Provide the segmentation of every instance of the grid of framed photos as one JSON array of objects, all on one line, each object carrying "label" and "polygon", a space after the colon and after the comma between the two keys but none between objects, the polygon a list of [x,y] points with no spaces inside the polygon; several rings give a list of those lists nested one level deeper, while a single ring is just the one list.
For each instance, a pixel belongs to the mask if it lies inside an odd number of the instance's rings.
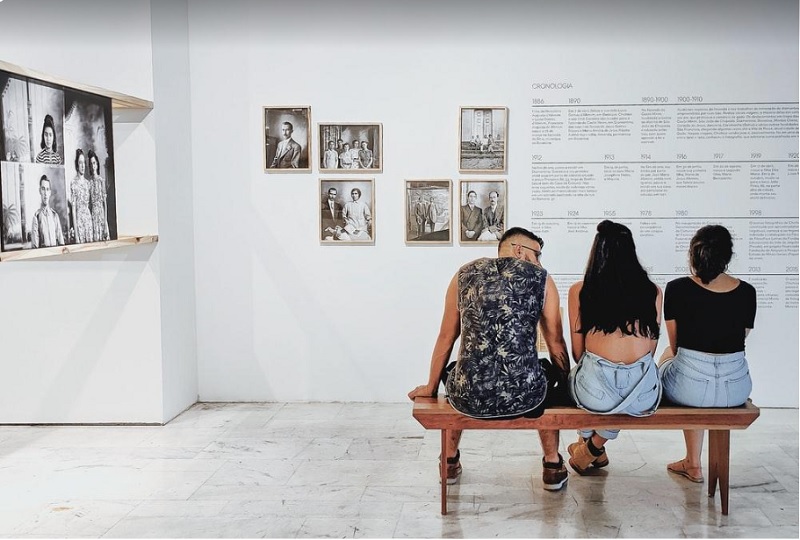
[{"label": "grid of framed photos", "polygon": [[111,99],[0,70],[0,202],[2,206],[2,232],[0,239],[1,251],[9,251],[117,240],[115,175]]},{"label": "grid of framed photos", "polygon": [[[319,179],[320,210],[319,215],[320,243],[332,245],[375,244],[375,179],[332,178]],[[508,138],[508,108],[503,106],[461,106],[459,110],[458,135],[459,172],[463,174],[501,174],[507,172]],[[317,164],[321,174],[340,174],[383,173],[383,127],[381,123],[340,122],[336,123],[317,123],[317,141],[319,154]],[[404,236],[406,245],[452,245],[454,225],[453,182],[449,179],[407,179],[405,183]],[[310,173],[312,168],[311,106],[264,106],[263,111],[263,148],[264,170],[269,173],[303,172]],[[475,246],[498,243],[506,229],[507,215],[507,181],[474,178],[459,180],[458,218],[459,244]]]}]

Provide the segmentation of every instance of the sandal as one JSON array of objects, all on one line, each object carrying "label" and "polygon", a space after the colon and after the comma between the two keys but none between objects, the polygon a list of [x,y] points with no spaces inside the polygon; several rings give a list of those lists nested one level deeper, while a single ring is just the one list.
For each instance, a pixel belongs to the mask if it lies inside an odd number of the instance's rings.
[{"label": "sandal", "polygon": [[[674,474],[682,476],[695,483],[704,483],[704,478],[702,475],[702,467],[690,468],[686,466],[686,460],[681,460],[667,465],[667,470]],[[689,472],[691,470],[699,470],[701,474],[697,476],[693,475]]]}]

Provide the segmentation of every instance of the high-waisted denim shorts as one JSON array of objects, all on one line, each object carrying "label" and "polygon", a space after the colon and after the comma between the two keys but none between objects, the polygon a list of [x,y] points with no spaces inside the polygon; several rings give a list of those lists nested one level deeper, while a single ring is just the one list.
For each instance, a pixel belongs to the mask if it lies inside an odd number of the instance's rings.
[{"label": "high-waisted denim shorts", "polygon": [[[661,397],[661,385],[650,352],[632,364],[617,364],[586,350],[578,364],[570,373],[570,390],[578,406],[592,412],[603,414],[619,413],[634,416],[647,416],[655,412]],[[628,404],[623,404],[632,392]]]},{"label": "high-waisted denim shorts", "polygon": [[726,354],[712,354],[679,347],[677,353],[673,358],[666,361],[660,366],[659,371],[665,397],[676,404],[695,407],[735,407],[745,403],[752,389],[752,383],[744,351]]}]

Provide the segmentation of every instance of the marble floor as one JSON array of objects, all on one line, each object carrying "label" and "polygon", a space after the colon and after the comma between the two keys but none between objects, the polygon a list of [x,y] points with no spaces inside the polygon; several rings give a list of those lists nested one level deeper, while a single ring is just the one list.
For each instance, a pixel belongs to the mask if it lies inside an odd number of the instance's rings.
[{"label": "marble floor", "polygon": [[[706,497],[706,488],[666,473],[665,463],[681,456],[683,445],[679,432],[625,431],[607,447],[612,465],[594,477],[571,476],[566,489],[553,494],[541,488],[541,454],[536,433],[503,431],[467,432],[462,443],[463,477],[449,492],[449,516],[440,516],[437,464],[439,433],[426,431],[411,418],[411,404],[295,403],[197,404],[165,426],[46,427],[0,426],[0,537],[174,537],[656,537],[798,537],[798,410],[762,409],[762,415],[748,431],[732,433],[730,516],[721,516],[719,501]],[[562,449],[574,439],[574,433],[562,431]]]}]

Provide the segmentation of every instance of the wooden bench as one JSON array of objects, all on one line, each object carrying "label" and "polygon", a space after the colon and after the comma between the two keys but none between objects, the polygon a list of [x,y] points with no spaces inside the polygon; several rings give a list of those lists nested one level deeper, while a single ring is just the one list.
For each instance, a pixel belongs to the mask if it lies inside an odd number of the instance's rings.
[{"label": "wooden bench", "polygon": [[[548,409],[537,419],[521,418],[510,420],[484,420],[472,418],[455,411],[444,397],[432,398],[417,398],[414,403],[413,416],[425,429],[441,430],[441,456],[448,456],[449,430],[493,429],[497,430],[504,429],[554,430],[588,428],[594,429],[603,428],[662,430],[709,429],[708,454],[709,471],[708,496],[714,498],[719,481],[722,515],[728,515],[730,429],[747,429],[757,419],[761,411],[749,400],[744,406],[733,408],[694,408],[675,406],[660,406],[656,413],[648,417],[640,418],[624,415],[602,415],[592,414],[575,407],[556,407]],[[440,467],[441,481],[441,514],[447,515],[447,488],[445,467]]]}]

